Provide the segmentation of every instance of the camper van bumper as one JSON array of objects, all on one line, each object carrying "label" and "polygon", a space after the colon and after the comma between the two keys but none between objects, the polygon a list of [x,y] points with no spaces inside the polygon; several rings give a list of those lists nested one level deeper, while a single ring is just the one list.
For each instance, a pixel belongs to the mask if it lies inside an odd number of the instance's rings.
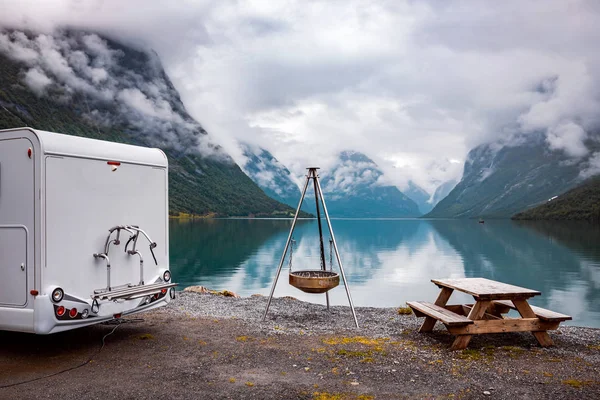
[{"label": "camper van bumper", "polygon": [[[172,298],[168,295],[154,301],[149,304],[140,303],[140,301],[120,303],[109,302],[100,304],[101,313],[90,313],[88,317],[84,319],[79,318],[71,320],[59,320],[56,315],[55,306],[48,295],[40,295],[35,298],[33,317],[34,318],[34,333],[45,335],[92,325],[112,320],[116,318],[154,309],[168,304]],[[80,309],[86,308],[81,301],[74,302],[66,301],[60,303],[66,308],[79,305]],[[88,309],[91,309],[91,304],[85,303]],[[107,310],[111,311],[107,315]]]}]

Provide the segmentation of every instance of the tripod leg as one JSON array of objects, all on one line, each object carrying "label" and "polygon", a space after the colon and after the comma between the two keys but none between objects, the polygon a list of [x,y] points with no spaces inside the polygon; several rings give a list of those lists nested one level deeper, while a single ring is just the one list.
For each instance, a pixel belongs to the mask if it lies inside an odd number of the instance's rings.
[{"label": "tripod leg", "polygon": [[333,244],[334,249],[336,257],[340,270],[351,309],[355,323],[356,327],[359,328],[359,326],[354,308],[353,303],[349,289],[340,257],[335,237],[333,231],[327,208],[323,197],[322,190],[320,183],[317,177],[315,177],[315,181],[317,186],[322,203],[324,212]]},{"label": "tripod leg", "polygon": [[281,259],[278,267],[275,279],[273,283],[263,317],[263,321],[265,320],[271,303],[274,292],[285,258],[287,251],[291,241],[292,235],[296,225],[299,214],[306,192],[309,182],[311,176],[307,176],[307,177],[302,193],[291,227]]}]

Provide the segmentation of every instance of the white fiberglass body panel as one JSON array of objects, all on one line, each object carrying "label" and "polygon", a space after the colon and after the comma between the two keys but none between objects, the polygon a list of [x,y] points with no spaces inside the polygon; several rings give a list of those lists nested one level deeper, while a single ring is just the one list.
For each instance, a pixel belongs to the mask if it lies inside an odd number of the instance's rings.
[{"label": "white fiberglass body panel", "polygon": [[[0,271],[4,278],[0,282],[0,329],[47,334],[96,323],[165,305],[174,293],[170,279],[164,280],[169,269],[168,228],[168,161],[161,150],[58,134],[26,128],[0,131]],[[121,231],[120,243],[109,246],[111,292],[102,294],[108,289],[107,258],[93,256],[106,252],[105,244],[111,227],[136,225],[151,237],[156,264],[150,249],[150,242],[139,233],[136,248],[139,254],[127,254],[124,243],[137,231]],[[52,301],[52,294],[59,287],[64,295],[57,301]],[[140,255],[144,261],[141,277]]]},{"label": "white fiberglass body panel", "polygon": [[[93,254],[103,252],[109,228],[119,225],[139,225],[158,245],[154,252],[159,266],[168,265],[167,232],[168,227],[164,215],[155,210],[165,210],[167,206],[166,189],[166,170],[162,168],[123,163],[114,170],[106,161],[72,157],[47,156],[45,160],[46,166],[46,186],[45,197],[46,231],[44,280],[46,284],[60,286],[67,292],[80,297],[88,297],[93,291],[107,286],[106,263],[101,259],[94,258]],[[136,284],[140,281],[139,257],[126,254],[124,250],[127,236],[123,236],[121,245],[108,247],[111,264],[111,285]],[[146,282],[158,273],[147,241],[140,237],[137,247],[144,260],[144,277]]]}]

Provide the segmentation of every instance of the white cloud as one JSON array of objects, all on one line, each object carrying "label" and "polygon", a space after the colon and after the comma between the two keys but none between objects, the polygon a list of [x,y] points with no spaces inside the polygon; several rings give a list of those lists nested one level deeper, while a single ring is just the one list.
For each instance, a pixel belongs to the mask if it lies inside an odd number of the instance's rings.
[{"label": "white cloud", "polygon": [[45,75],[43,71],[38,68],[32,68],[26,72],[24,79],[25,83],[30,87],[33,92],[40,96],[44,94],[46,89],[53,81]]},{"label": "white cloud", "polygon": [[568,155],[572,157],[581,157],[586,155],[589,152],[584,143],[585,140],[588,136],[582,127],[572,122],[566,122],[568,123],[559,124],[548,129],[547,140],[550,148],[556,150],[563,150]]},{"label": "white cloud", "polygon": [[[307,165],[320,165],[324,170],[331,167],[340,151],[350,149],[361,151],[377,162],[387,179],[402,187],[410,179],[432,193],[438,183],[459,177],[462,172],[461,164],[449,160],[463,161],[472,146],[495,140],[511,145],[515,133],[545,132],[549,146],[571,155],[583,154],[585,136],[574,125],[587,132],[598,124],[600,81],[600,5],[592,0],[528,2],[509,0],[500,2],[422,1],[401,0],[373,2],[358,0],[336,1],[197,1],[175,2],[166,7],[162,2],[105,0],[84,2],[18,0],[6,1],[0,22],[48,31],[57,26],[81,27],[156,49],[190,113],[240,162],[244,160],[235,140],[261,144],[301,178]],[[139,88],[150,101],[158,97],[146,88]],[[90,36],[88,48],[93,52],[98,40]],[[100,58],[101,46],[97,58],[110,65],[110,54]],[[108,69],[99,62],[89,67]],[[18,56],[27,60],[27,49]]]},{"label": "white cloud", "polygon": [[596,152],[587,160],[586,167],[580,172],[580,176],[582,179],[586,179],[592,176],[600,174],[600,152]]}]

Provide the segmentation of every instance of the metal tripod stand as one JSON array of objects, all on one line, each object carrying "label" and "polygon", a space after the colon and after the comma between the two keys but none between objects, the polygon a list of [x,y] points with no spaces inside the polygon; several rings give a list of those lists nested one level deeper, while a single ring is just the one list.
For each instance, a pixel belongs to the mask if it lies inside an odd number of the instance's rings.
[{"label": "metal tripod stand", "polygon": [[[308,172],[301,196],[284,249],[270,293],[266,308],[263,317],[263,321],[265,320],[270,306],[277,282],[279,278],[297,221],[311,178],[313,182],[320,239],[321,266],[322,270],[326,270],[326,268],[321,224],[320,205],[321,202],[328,227],[339,268],[355,323],[357,328],[359,327],[351,296],[340,257],[337,244],[332,227],[328,212],[323,195],[322,190],[317,172],[318,167],[310,167]],[[329,299],[328,292],[326,294],[327,307],[329,310]]]}]

